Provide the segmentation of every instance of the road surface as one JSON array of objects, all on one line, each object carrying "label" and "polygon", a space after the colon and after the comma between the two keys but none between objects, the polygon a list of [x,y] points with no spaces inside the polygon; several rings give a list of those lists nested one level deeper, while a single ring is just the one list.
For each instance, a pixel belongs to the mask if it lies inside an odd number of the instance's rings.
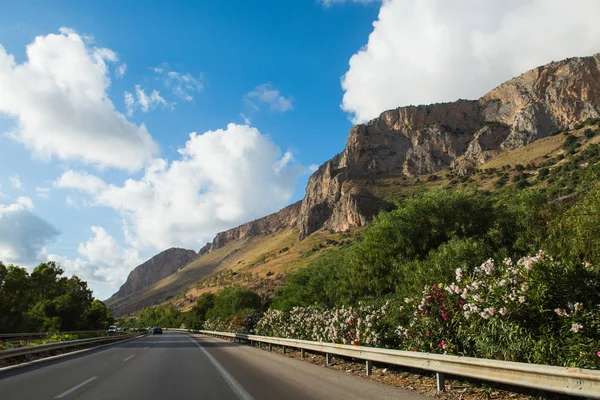
[{"label": "road surface", "polygon": [[45,400],[49,399],[114,400],[162,399],[166,400],[191,399],[255,400],[308,399],[338,399],[342,400],[359,399],[404,399],[419,400],[428,398],[417,394],[329,369],[243,345],[204,336],[165,331],[165,335],[151,335],[62,360],[58,360],[0,375],[0,397],[4,400]]}]

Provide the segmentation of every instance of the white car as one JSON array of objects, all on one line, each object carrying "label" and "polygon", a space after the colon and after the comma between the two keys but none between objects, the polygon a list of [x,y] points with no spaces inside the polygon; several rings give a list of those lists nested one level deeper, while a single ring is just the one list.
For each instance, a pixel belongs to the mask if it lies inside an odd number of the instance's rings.
[{"label": "white car", "polygon": [[111,334],[116,334],[117,332],[117,327],[115,325],[111,325],[110,327],[109,325],[108,333]]}]

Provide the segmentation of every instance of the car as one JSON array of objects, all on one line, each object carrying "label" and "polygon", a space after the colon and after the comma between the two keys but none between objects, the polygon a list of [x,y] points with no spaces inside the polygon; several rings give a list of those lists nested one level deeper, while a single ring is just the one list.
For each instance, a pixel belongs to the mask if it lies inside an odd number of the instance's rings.
[{"label": "car", "polygon": [[155,327],[153,330],[153,334],[162,334],[163,332],[162,328],[158,327]]},{"label": "car", "polygon": [[117,332],[117,327],[115,325],[111,325],[110,327],[109,325],[108,331],[109,335],[114,334],[118,333]]}]

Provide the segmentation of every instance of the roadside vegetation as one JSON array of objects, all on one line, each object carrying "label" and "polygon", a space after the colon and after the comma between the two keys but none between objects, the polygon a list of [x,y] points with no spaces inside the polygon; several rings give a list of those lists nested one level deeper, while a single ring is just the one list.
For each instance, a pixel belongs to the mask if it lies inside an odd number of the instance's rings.
[{"label": "roadside vegetation", "polygon": [[395,210],[380,213],[353,243],[317,257],[306,266],[287,276],[286,282],[271,298],[241,307],[229,307],[227,312],[215,312],[218,296],[229,297],[237,288],[201,296],[192,310],[178,321],[188,327],[237,332],[247,332],[276,336],[516,361],[600,369],[600,153],[598,121],[583,121],[576,131],[558,132],[543,143],[550,150],[545,153],[529,151],[516,158],[510,152],[462,176],[451,174],[431,181],[438,185],[427,192],[398,193]]},{"label": "roadside vegetation", "polygon": [[80,331],[107,329],[113,320],[109,309],[100,301],[93,298],[92,291],[88,288],[87,283],[74,276],[68,278],[62,275],[64,271],[53,262],[39,264],[30,275],[26,269],[12,265],[6,266],[0,261],[0,333]]}]

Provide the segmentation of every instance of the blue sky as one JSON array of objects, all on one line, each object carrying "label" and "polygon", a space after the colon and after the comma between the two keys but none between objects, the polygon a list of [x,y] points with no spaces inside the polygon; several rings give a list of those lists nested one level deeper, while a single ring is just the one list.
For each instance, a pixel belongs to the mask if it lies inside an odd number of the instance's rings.
[{"label": "blue sky", "polygon": [[0,261],[31,267],[44,260],[57,260],[68,273],[87,279],[99,298],[109,297],[137,264],[171,245],[198,249],[219,231],[269,213],[302,198],[310,171],[342,150],[351,124],[375,117],[383,110],[398,106],[478,97],[503,81],[540,64],[570,56],[589,55],[600,51],[597,25],[593,19],[599,4],[591,0],[575,0],[576,6],[566,7],[560,0],[511,0],[498,4],[467,0],[454,1],[358,0],[320,2],[316,0],[149,2],[0,1],[0,160]]}]

